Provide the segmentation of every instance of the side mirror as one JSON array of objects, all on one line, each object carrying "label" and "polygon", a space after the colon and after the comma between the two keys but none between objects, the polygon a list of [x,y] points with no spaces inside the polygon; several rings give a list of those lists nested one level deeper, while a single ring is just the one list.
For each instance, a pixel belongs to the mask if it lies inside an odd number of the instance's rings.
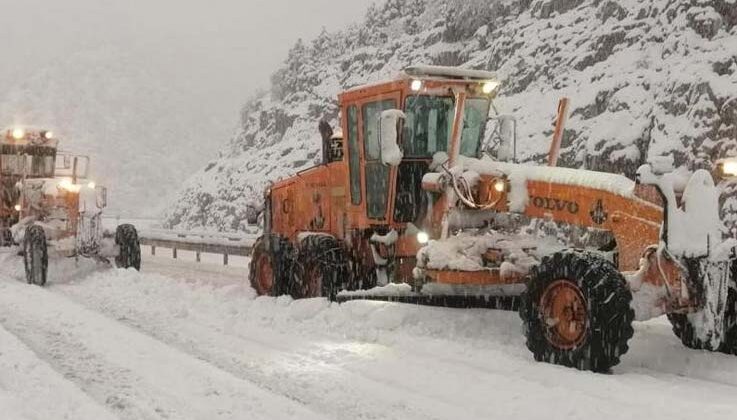
[{"label": "side mirror", "polygon": [[393,109],[382,111],[379,122],[379,133],[380,155],[382,163],[389,166],[399,166],[403,157],[403,153],[399,145],[399,135],[401,128],[401,122],[406,119],[406,115],[401,110]]},{"label": "side mirror", "polygon": [[96,200],[96,204],[99,209],[103,209],[107,207],[107,188],[103,186],[96,186],[95,188]]}]

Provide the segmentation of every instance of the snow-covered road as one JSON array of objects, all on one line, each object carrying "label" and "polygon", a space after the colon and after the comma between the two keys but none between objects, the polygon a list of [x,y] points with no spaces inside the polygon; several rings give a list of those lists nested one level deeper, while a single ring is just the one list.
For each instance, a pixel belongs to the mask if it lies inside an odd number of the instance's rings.
[{"label": "snow-covered road", "polygon": [[276,419],[301,418],[352,419],[530,419],[571,418],[726,419],[737,413],[737,357],[682,349],[663,319],[637,325],[631,350],[611,375],[597,375],[534,362],[524,345],[517,314],[484,310],[456,310],[374,302],[355,302],[334,306],[319,298],[295,302],[285,298],[256,298],[245,282],[244,268],[201,265],[159,257],[147,257],[143,272],[73,267],[71,261],[53,268],[48,288],[29,287],[20,281],[21,266],[9,257],[0,260],[0,419]]}]

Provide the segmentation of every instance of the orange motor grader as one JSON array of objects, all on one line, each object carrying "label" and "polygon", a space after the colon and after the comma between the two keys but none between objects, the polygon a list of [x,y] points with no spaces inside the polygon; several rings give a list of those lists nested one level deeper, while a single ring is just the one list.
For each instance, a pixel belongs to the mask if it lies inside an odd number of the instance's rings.
[{"label": "orange motor grader", "polygon": [[49,257],[73,258],[86,257],[109,263],[112,258],[118,267],[140,269],[140,248],[136,228],[128,223],[118,226],[114,234],[103,229],[102,222],[103,211],[107,204],[107,189],[88,179],[89,157],[58,151],[58,138],[49,130],[26,127],[10,127],[0,133],[0,249],[23,256],[27,283],[43,286],[47,279]]},{"label": "orange motor grader", "polygon": [[[718,193],[712,175],[702,169],[688,174],[674,172],[661,160],[640,167],[635,181],[619,175],[555,167],[539,167],[516,163],[516,122],[509,116],[488,117],[498,84],[492,73],[443,67],[412,67],[395,80],[353,89],[339,95],[342,134],[335,135],[323,125],[323,164],[271,185],[266,192],[264,234],[255,244],[250,271],[251,284],[260,295],[289,294],[296,298],[325,296],[334,300],[373,299],[418,302],[440,298],[444,302],[484,302],[501,297],[517,297],[529,349],[537,360],[594,371],[606,371],[619,362],[633,334],[632,321],[667,315],[682,342],[690,347],[737,354],[737,291],[734,278],[734,242],[721,240]],[[496,151],[495,156],[482,156],[485,148]],[[737,162],[718,166],[737,170]]]}]

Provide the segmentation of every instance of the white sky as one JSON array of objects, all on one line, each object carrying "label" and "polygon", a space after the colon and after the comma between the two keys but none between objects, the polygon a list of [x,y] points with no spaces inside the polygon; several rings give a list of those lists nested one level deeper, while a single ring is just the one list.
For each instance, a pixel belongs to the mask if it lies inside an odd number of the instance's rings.
[{"label": "white sky", "polygon": [[298,38],[312,39],[325,27],[329,30],[340,29],[362,19],[370,0],[0,0],[0,127],[16,124],[50,127],[62,136],[62,148],[92,155],[93,176],[111,188],[111,211],[124,211],[137,216],[163,206],[185,179],[205,165],[231,137],[237,125],[241,107],[260,88],[268,88],[269,77],[286,57],[287,52]]},{"label": "white sky", "polygon": [[193,99],[202,95],[214,95],[223,101],[223,109],[231,108],[233,115],[237,114],[238,108],[255,88],[267,86],[269,76],[283,59],[290,46],[300,37],[311,38],[317,35],[323,26],[329,29],[341,28],[362,18],[365,9],[373,0],[83,0],[0,0],[0,49],[3,55],[0,71],[0,91],[21,78],[29,67],[41,66],[46,62],[81,51],[102,47],[118,49],[142,58],[159,69],[163,78],[193,91]]}]

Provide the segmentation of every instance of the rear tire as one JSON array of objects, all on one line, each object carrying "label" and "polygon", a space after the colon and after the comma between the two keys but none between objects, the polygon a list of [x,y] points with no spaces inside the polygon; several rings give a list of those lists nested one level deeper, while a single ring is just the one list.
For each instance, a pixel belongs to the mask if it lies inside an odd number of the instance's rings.
[{"label": "rear tire", "polygon": [[249,273],[249,280],[252,287],[256,292],[258,296],[278,296],[290,292],[293,247],[288,241],[276,235],[267,234],[260,237],[254,245],[251,257]]},{"label": "rear tire", "polygon": [[336,301],[337,293],[350,286],[351,270],[347,253],[338,241],[333,237],[325,235],[311,235],[302,240],[298,257],[294,280],[293,296],[297,299],[302,298],[325,297],[332,301]]},{"label": "rear tire", "polygon": [[669,314],[668,318],[671,323],[674,334],[680,339],[683,345],[691,349],[700,350],[717,351],[728,354],[737,355],[737,290],[731,286],[728,292],[726,312],[724,321],[725,323],[725,334],[722,342],[716,350],[709,342],[705,342],[699,338],[695,327],[689,318],[687,314]]},{"label": "rear tire", "polygon": [[140,271],[141,265],[141,255],[139,239],[136,228],[132,225],[128,224],[118,225],[116,231],[115,242],[119,249],[119,253],[115,260],[117,267],[126,269],[133,268]]},{"label": "rear tire", "polygon": [[44,229],[40,226],[36,225],[32,225],[26,228],[24,239],[24,262],[26,278],[28,284],[34,284],[40,286],[44,286],[47,280],[48,264],[48,252],[46,236]]},{"label": "rear tire", "polygon": [[577,251],[564,251],[545,258],[531,272],[528,279],[527,290],[521,297],[520,315],[524,323],[528,347],[536,360],[596,372],[607,372],[620,362],[620,356],[628,352],[628,341],[633,335],[632,322],[634,318],[634,311],[630,306],[632,295],[623,277],[611,263],[594,254]]},{"label": "rear tire", "polygon": [[724,341],[720,347],[719,351],[726,354],[737,355],[737,289],[730,287],[727,302],[727,313],[725,317],[725,321],[727,323]]},{"label": "rear tire", "polygon": [[[727,270],[716,271],[718,278],[724,275],[729,276],[723,319],[724,320],[723,331],[721,339],[711,340],[713,332],[707,330],[708,326],[702,326],[700,332],[691,317],[705,316],[703,314],[668,314],[668,318],[673,328],[673,333],[680,339],[682,344],[691,349],[698,350],[717,351],[729,354],[737,354],[737,292],[735,280],[737,280],[737,261],[732,261]],[[710,291],[708,285],[713,283],[709,280],[714,275],[710,268],[715,266],[711,262],[695,261],[691,264],[687,264],[689,275],[698,279],[702,289],[698,292],[704,295],[709,295]],[[712,306],[707,303],[701,311],[706,311]]]},{"label": "rear tire", "polygon": [[4,227],[0,227],[0,247],[9,247],[13,245],[13,237],[10,228]]}]

